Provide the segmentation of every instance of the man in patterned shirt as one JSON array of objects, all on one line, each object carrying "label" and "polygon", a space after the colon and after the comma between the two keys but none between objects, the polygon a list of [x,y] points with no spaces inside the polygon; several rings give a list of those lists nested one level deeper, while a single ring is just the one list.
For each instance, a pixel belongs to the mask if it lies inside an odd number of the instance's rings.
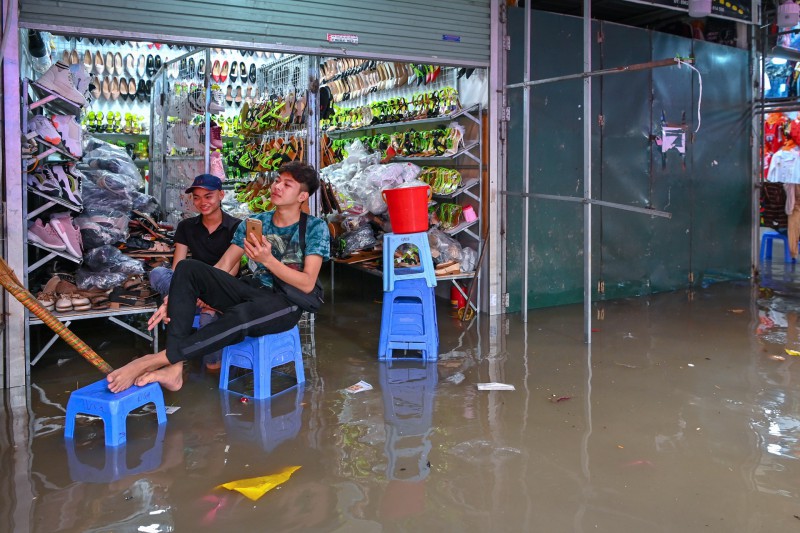
[{"label": "man in patterned shirt", "polygon": [[[169,323],[169,334],[165,350],[139,358],[109,374],[108,379],[110,392],[120,392],[135,384],[139,386],[156,381],[169,390],[179,390],[183,382],[182,370],[184,360],[199,357],[239,342],[246,336],[256,337],[289,330],[296,325],[303,311],[275,289],[274,277],[309,294],[314,287],[323,261],[329,258],[330,237],[326,223],[321,219],[308,217],[303,251],[300,246],[300,228],[301,206],[319,187],[319,179],[315,168],[300,162],[290,162],[280,168],[278,177],[271,187],[271,200],[275,211],[252,216],[262,221],[262,234],[257,242],[245,236],[246,224],[240,224],[228,249],[218,263],[213,267],[192,259],[185,259],[178,264],[173,277],[167,304],[161,306],[149,320],[149,330],[161,322]],[[192,326],[197,298],[223,314],[218,320],[193,333]],[[253,273],[252,277],[236,278],[228,273],[247,254]]]}]

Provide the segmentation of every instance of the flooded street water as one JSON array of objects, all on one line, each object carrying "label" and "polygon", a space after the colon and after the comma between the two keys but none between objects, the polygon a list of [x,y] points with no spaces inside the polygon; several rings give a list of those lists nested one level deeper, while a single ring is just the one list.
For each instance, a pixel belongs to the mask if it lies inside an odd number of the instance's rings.
[{"label": "flooded street water", "polygon": [[[591,348],[583,342],[582,305],[531,311],[527,327],[515,316],[487,318],[462,326],[439,299],[440,359],[434,363],[376,361],[381,306],[365,299],[337,299],[311,324],[301,327],[307,382],[267,401],[242,403],[237,395],[218,391],[218,377],[191,365],[183,391],[165,394],[166,405],[178,407],[159,432],[152,412],[129,417],[127,446],[106,450],[100,421],[79,417],[74,442],[63,439],[64,413],[70,391],[103,377],[64,347],[33,369],[29,419],[10,416],[13,400],[6,397],[2,418],[0,531],[348,531],[448,531],[767,532],[800,530],[799,488],[800,357],[787,354],[785,348],[799,350],[800,283],[792,265],[768,265],[758,288],[745,282],[597,304]],[[218,486],[231,481],[274,474],[290,466],[301,466],[288,480],[256,501]],[[115,367],[147,347],[115,329],[113,343],[100,352]],[[509,383],[515,391],[478,391],[478,382]],[[352,395],[341,390],[363,379],[374,389]]]}]

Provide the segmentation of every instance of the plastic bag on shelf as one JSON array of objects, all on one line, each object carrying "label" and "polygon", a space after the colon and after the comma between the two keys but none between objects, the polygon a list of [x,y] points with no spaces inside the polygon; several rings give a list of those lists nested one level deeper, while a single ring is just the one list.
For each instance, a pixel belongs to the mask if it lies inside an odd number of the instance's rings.
[{"label": "plastic bag on shelf", "polygon": [[105,245],[90,250],[84,254],[84,263],[85,267],[94,272],[107,272],[122,273],[126,275],[144,274],[144,268],[141,261],[126,256],[121,253],[119,249],[109,245]]},{"label": "plastic bag on shelf", "polygon": [[90,136],[84,150],[84,155],[78,167],[86,174],[86,170],[102,170],[117,175],[117,181],[124,183],[127,189],[135,191],[141,189],[144,185],[144,179],[128,153],[124,148],[115,146]]},{"label": "plastic bag on shelf", "polygon": [[150,195],[135,191],[131,193],[132,197],[132,209],[151,216],[156,220],[161,220],[161,209],[157,199]]},{"label": "plastic bag on shelf", "polygon": [[461,262],[462,250],[462,246],[456,240],[437,228],[431,228],[428,232],[428,236],[431,253],[434,263],[438,264],[451,261]]},{"label": "plastic bag on shelf", "polygon": [[106,245],[110,245],[119,242],[125,242],[129,235],[128,228],[129,216],[124,212],[104,207],[89,207],[82,214],[74,219],[75,223],[81,232],[84,249],[88,250]]},{"label": "plastic bag on shelf", "polygon": [[106,289],[111,289],[124,283],[128,276],[128,274],[116,272],[94,272],[81,266],[76,273],[76,283],[79,289],[84,290],[89,290],[93,288]]},{"label": "plastic bag on shelf", "polygon": [[337,254],[341,257],[348,256],[355,252],[376,246],[378,242],[370,225],[364,225],[353,231],[347,232],[338,238],[337,243]]},{"label": "plastic bag on shelf", "polygon": [[133,205],[133,191],[127,189],[122,181],[117,180],[117,175],[106,171],[98,170],[84,170],[83,173],[88,179],[82,181],[82,193],[84,205],[90,208],[93,206],[102,206],[111,209],[127,212],[131,210]]},{"label": "plastic bag on shelf", "polygon": [[369,224],[371,220],[371,217],[365,214],[355,215],[347,216],[343,219],[341,223],[341,227],[346,231],[354,231],[361,227]]},{"label": "plastic bag on shelf", "polygon": [[462,250],[460,264],[460,268],[462,272],[471,272],[475,270],[476,266],[477,258],[477,252],[473,249],[469,247],[464,247]]}]

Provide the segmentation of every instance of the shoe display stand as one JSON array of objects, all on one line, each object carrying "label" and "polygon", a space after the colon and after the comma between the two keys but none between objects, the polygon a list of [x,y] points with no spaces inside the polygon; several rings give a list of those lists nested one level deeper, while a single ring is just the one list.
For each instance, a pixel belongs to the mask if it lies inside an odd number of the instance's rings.
[{"label": "shoe display stand", "polygon": [[[189,61],[193,65],[202,61],[207,65],[210,60],[210,49],[199,49],[184,54],[166,63],[153,80],[153,103],[151,107],[150,167],[151,173],[149,193],[158,199],[163,210],[179,221],[184,213],[192,211],[193,207],[188,204],[184,190],[197,175],[210,172],[210,115],[207,111],[210,98],[210,71],[205,72],[204,80],[198,86],[188,69]],[[173,80],[169,74],[178,66],[178,73]]]},{"label": "shoe display stand", "polygon": [[[433,202],[457,203],[464,207],[470,205],[476,217],[471,220],[461,220],[451,227],[441,228],[445,233],[459,241],[464,247],[468,246],[476,250],[476,257],[480,257],[484,243],[480,235],[481,217],[483,212],[482,177],[484,145],[483,122],[484,109],[479,105],[473,105],[463,109],[460,105],[449,113],[437,116],[349,127],[342,125],[322,132],[331,139],[355,139],[390,133],[416,131],[445,127],[450,123],[456,122],[464,128],[464,136],[452,154],[437,156],[395,156],[390,162],[410,162],[423,167],[444,167],[456,169],[461,175],[461,183],[450,193],[433,193]],[[459,87],[459,70],[454,68],[443,68],[435,83],[423,85],[409,82],[401,87],[393,87],[387,90],[374,90],[360,96],[337,102],[338,107],[354,109],[370,106],[371,102],[404,99],[410,102],[415,95],[441,90],[446,87]],[[450,281],[466,299],[469,291],[468,281],[473,279],[475,271],[467,272],[456,272],[436,276],[437,280]],[[384,276],[381,269],[344,259],[334,261],[374,275]],[[480,301],[474,297],[471,306],[476,310],[480,308]],[[478,297],[482,292],[476,287],[474,294]],[[480,273],[476,281],[480,285]]]},{"label": "shoe display stand", "polygon": [[[32,221],[51,211],[67,209],[71,216],[80,213],[84,207],[54,191],[44,192],[32,184],[29,175],[32,170],[73,163],[80,160],[63,146],[53,144],[42,139],[40,135],[30,134],[25,136],[31,151],[23,155],[23,181],[26,185],[22,195],[25,220]],[[22,79],[22,90],[21,131],[27,133],[29,117],[45,113],[53,115],[75,116],[77,121],[81,117],[82,106],[33,81]],[[106,318],[120,326],[152,342],[157,350],[158,342],[157,333],[152,336],[120,320],[118,316],[155,312],[155,305],[135,308],[62,312],[50,311],[68,326],[74,321],[95,318]],[[22,282],[29,288],[29,275],[58,258],[66,259],[79,266],[83,258],[62,250],[55,250],[31,240],[25,224],[25,239],[29,246],[24,251],[24,263],[26,267]],[[54,334],[35,356],[31,357],[30,328],[44,323],[26,309],[25,313],[26,333],[26,359],[34,366],[60,337]],[[80,178],[72,178],[62,185],[62,190],[75,180],[77,184],[75,191],[80,196]]]}]

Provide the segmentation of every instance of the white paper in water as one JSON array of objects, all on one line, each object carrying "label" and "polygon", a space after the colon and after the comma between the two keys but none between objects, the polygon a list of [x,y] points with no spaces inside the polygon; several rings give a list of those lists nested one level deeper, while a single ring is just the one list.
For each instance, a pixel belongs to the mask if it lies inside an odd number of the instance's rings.
[{"label": "white paper in water", "polygon": [[511,390],[511,391],[515,390],[514,385],[494,382],[487,383],[477,383],[478,390]]}]

